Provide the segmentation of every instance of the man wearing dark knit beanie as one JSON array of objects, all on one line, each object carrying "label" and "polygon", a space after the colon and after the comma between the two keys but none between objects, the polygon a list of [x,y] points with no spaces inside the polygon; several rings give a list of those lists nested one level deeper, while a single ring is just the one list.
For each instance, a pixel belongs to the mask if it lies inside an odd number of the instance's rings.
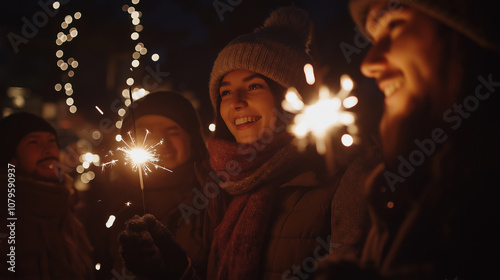
[{"label": "man wearing dark knit beanie", "polygon": [[[0,140],[2,180],[10,185],[4,185],[1,205],[2,211],[6,211],[8,201],[10,210],[9,217],[14,218],[10,224],[10,236],[15,236],[15,242],[0,242],[0,279],[10,279],[14,274],[8,268],[14,269],[16,279],[92,279],[93,272],[90,254],[92,248],[81,224],[74,212],[74,208],[76,192],[73,186],[73,180],[66,174],[60,174],[55,166],[59,161],[59,151],[56,132],[50,124],[36,115],[22,112],[13,114],[0,121],[0,129],[3,134]],[[14,251],[14,266],[10,262],[13,258],[6,255]]]},{"label": "man wearing dark knit beanie", "polygon": [[29,113],[21,112],[10,115],[0,121],[0,130],[4,133],[0,140],[0,149],[2,149],[1,158],[1,163],[3,167],[9,162],[17,166],[17,172],[34,178],[51,181],[58,181],[58,175],[56,171],[53,167],[53,163],[59,161],[59,154],[56,131],[50,124],[38,116]]},{"label": "man wearing dark knit beanie", "polygon": [[[147,134],[146,145],[152,145],[163,141],[155,148],[160,160],[157,165],[173,170],[171,172],[161,169],[155,170],[144,177],[144,195],[146,212],[153,214],[163,224],[167,226],[175,241],[181,245],[193,263],[199,266],[203,265],[205,256],[201,244],[201,220],[204,215],[195,215],[185,209],[197,209],[193,204],[193,198],[198,191],[202,191],[195,170],[206,156],[206,147],[201,131],[201,127],[198,115],[190,101],[182,96],[174,92],[161,91],[151,93],[134,102],[133,113],[129,110],[124,118],[121,131],[122,137],[128,137],[129,131],[133,137],[134,124],[138,143],[142,143]],[[125,171],[116,184],[122,195],[114,198],[118,209],[123,209],[117,217],[115,225],[111,230],[111,250],[115,269],[122,272],[123,264],[117,242],[118,233],[124,229],[125,222],[134,216],[143,214],[141,191],[139,187],[136,174]],[[130,207],[123,207],[124,200],[132,203]]]}]

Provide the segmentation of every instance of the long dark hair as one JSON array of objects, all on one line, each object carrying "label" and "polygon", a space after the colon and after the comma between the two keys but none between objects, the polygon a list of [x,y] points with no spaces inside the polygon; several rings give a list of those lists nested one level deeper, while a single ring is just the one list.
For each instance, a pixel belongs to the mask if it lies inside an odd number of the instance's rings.
[{"label": "long dark hair", "polygon": [[[495,89],[484,85],[484,81],[491,80],[495,82],[500,81],[500,54],[494,51],[486,49],[464,36],[460,35],[458,42],[459,45],[454,46],[450,45],[449,49],[458,49],[460,63],[463,67],[462,82],[457,96],[455,102],[458,106],[463,106],[467,116],[461,118],[461,124],[454,128],[446,130],[450,136],[449,142],[455,152],[456,160],[452,161],[456,168],[462,169],[466,167],[479,172],[487,166],[495,163],[500,155],[498,141],[500,134],[500,100],[499,96],[500,88]],[[482,96],[489,95],[482,100],[477,97],[478,93]],[[474,109],[468,112],[467,107]]]},{"label": "long dark hair", "polygon": [[[500,193],[498,171],[500,167],[500,146],[497,141],[500,137],[500,86],[486,85],[489,81],[500,82],[500,54],[482,47],[467,38],[462,36],[460,46],[463,55],[461,59],[463,70],[462,86],[455,103],[467,113],[461,116],[461,123],[453,128],[446,130],[448,138],[440,151],[436,153],[431,162],[428,203],[437,209],[446,209],[438,215],[444,216],[442,228],[452,228],[452,232],[445,241],[443,255],[437,258],[447,261],[436,266],[444,273],[462,271],[460,276],[475,278],[481,275],[497,275],[494,263],[498,257],[500,227],[498,227],[500,209],[498,199]],[[478,98],[478,92],[482,98]]]}]

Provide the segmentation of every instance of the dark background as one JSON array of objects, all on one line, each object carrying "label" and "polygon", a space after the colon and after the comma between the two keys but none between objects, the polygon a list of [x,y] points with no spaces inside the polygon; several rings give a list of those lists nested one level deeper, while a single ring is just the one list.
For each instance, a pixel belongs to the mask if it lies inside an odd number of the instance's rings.
[{"label": "dark background", "polygon": [[[61,151],[61,161],[75,177],[75,184],[85,203],[82,218],[97,254],[95,259],[103,264],[101,272],[97,273],[98,279],[110,279],[111,270],[106,260],[107,234],[104,225],[108,216],[117,212],[117,208],[111,208],[113,194],[108,187],[117,177],[113,169],[102,172],[98,162],[82,171],[83,154],[89,153],[100,156],[100,163],[107,161],[106,154],[117,147],[115,136],[120,132],[114,123],[122,118],[117,113],[118,108],[124,107],[122,91],[127,88],[126,79],[132,77],[136,80],[134,87],[142,87],[143,78],[148,74],[147,67],[170,73],[156,88],[177,91],[190,99],[200,115],[206,136],[211,136],[207,126],[214,120],[208,92],[208,84],[211,67],[219,51],[230,41],[241,34],[253,32],[276,7],[294,5],[308,11],[313,22],[312,55],[317,63],[315,70],[318,83],[325,84],[335,91],[339,89],[339,79],[342,74],[349,74],[355,82],[354,94],[358,96],[359,102],[355,109],[362,144],[369,141],[370,134],[376,130],[382,106],[382,94],[377,91],[373,82],[360,76],[359,66],[369,46],[358,48],[347,59],[340,47],[341,42],[355,48],[356,32],[345,1],[319,0],[276,1],[253,0],[217,0],[221,3],[240,3],[222,14],[223,20],[218,15],[212,0],[142,0],[134,7],[143,14],[140,18],[143,28],[138,41],[133,41],[130,36],[134,27],[131,22],[130,14],[123,9],[124,5],[133,6],[129,0],[63,0],[56,14],[52,6],[52,0],[21,0],[17,1],[4,1],[0,23],[0,102],[2,117],[17,111],[28,111],[44,117],[57,128]],[[55,84],[72,83],[76,114],[69,113],[65,91],[55,91]],[[140,66],[130,72],[134,46],[141,41],[149,51],[140,60]],[[62,71],[57,65],[56,51],[61,49],[64,53],[63,59],[74,58],[79,62],[79,67]],[[9,37],[22,36],[27,23],[41,22],[19,46],[17,53]],[[77,28],[78,36],[60,46],[56,45],[57,34],[63,30],[66,34],[73,27]],[[64,31],[60,26],[67,14],[73,16],[77,11],[83,15],[80,20],[74,20]],[[42,7],[44,4],[56,15],[49,17]],[[150,60],[153,53],[161,55],[158,63]],[[74,70],[74,77],[68,77],[68,70]],[[96,110],[95,105],[103,110],[103,116]],[[90,136],[97,131],[98,137]],[[2,136],[10,132],[2,131]]]},{"label": "dark background", "polygon": [[[121,118],[115,113],[120,105],[112,101],[123,100],[120,92],[128,87],[125,82],[128,77],[136,78],[134,86],[140,87],[144,76],[148,74],[146,66],[170,73],[158,88],[178,91],[192,100],[200,115],[206,128],[212,120],[212,111],[208,95],[208,82],[212,64],[218,53],[230,40],[259,26],[272,10],[281,6],[294,5],[308,11],[315,25],[313,36],[312,54],[321,69],[316,69],[317,77],[332,88],[338,88],[340,74],[347,73],[357,81],[357,95],[361,96],[360,90],[365,83],[360,76],[358,68],[366,48],[361,49],[361,54],[354,53],[350,56],[352,60],[349,64],[339,46],[341,41],[354,46],[355,30],[347,9],[347,1],[308,0],[296,1],[252,1],[248,0],[228,1],[239,4],[223,14],[222,22],[214,6],[215,1],[205,0],[143,0],[133,6],[142,13],[141,24],[144,28],[136,42],[129,38],[133,28],[129,13],[121,9],[125,5],[132,5],[131,1],[111,0],[64,0],[54,17],[48,16],[47,24],[36,28],[35,36],[20,44],[16,53],[7,35],[12,32],[22,37],[22,30],[27,20],[31,23],[44,20],[36,15],[44,10],[39,3],[46,3],[52,11],[52,0],[23,0],[4,2],[4,14],[1,19],[0,72],[1,100],[3,115],[14,110],[26,110],[42,114],[43,101],[59,103],[54,124],[61,128],[72,129],[77,136],[84,127],[90,130],[94,126],[98,130],[100,120],[105,117],[115,121]],[[63,72],[56,64],[58,58],[54,55],[58,49],[64,50],[64,60],[71,56],[80,63],[73,77],[66,76],[69,69]],[[71,82],[74,92],[72,96],[78,109],[75,114],[69,114],[64,91],[56,92],[54,84]],[[21,108],[13,107],[12,98],[6,95],[10,87],[20,87],[27,91],[26,104]],[[149,53],[140,57],[140,66],[131,73],[129,69],[135,45],[139,42],[143,42]],[[57,47],[55,41],[59,31],[67,33],[72,26],[78,29],[78,37]],[[66,15],[72,15],[76,12],[81,12],[81,19],[73,21],[65,31],[60,27]],[[150,57],[154,52],[160,55],[159,62],[153,62]],[[93,106],[98,105],[106,114],[102,117]],[[373,94],[366,94],[372,103]],[[228,0],[218,0],[224,4]]]}]

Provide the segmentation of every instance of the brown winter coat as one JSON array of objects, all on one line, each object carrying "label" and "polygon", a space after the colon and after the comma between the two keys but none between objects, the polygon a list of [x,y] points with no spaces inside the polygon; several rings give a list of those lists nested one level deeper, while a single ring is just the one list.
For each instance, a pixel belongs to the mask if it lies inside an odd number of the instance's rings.
[{"label": "brown winter coat", "polygon": [[[305,279],[314,273],[320,262],[333,255],[337,258],[359,256],[369,227],[367,211],[362,202],[363,175],[367,173],[367,167],[357,161],[350,165],[346,172],[340,171],[327,183],[320,183],[313,172],[305,170],[287,182],[280,185],[272,216],[271,224],[262,254],[261,262],[263,269],[262,279]],[[217,261],[212,256],[208,262],[208,279],[216,279],[217,267]],[[190,268],[182,279],[197,279]]]}]

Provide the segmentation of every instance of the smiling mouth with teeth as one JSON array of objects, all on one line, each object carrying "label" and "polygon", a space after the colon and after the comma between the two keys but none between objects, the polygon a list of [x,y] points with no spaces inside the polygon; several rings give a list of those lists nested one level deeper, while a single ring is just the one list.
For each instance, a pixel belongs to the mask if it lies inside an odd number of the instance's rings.
[{"label": "smiling mouth with teeth", "polygon": [[384,93],[386,97],[390,97],[395,91],[401,88],[402,84],[401,82],[397,82],[390,85],[384,89]]},{"label": "smiling mouth with teeth", "polygon": [[251,116],[253,117],[245,117],[237,118],[234,122],[234,123],[236,126],[246,124],[255,122],[261,119],[261,117]]}]

